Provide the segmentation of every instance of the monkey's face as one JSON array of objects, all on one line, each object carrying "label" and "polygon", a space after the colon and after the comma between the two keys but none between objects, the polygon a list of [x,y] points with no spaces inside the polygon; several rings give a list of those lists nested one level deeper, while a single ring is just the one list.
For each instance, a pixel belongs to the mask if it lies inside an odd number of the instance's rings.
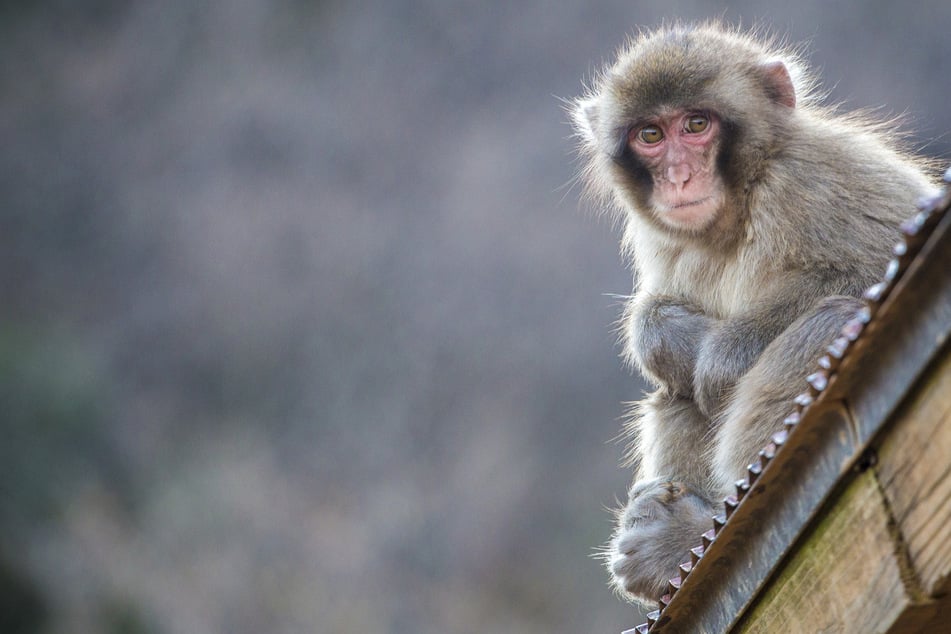
[{"label": "monkey's face", "polygon": [[618,60],[599,77],[594,91],[574,103],[573,118],[586,162],[583,174],[589,190],[619,212],[637,215],[670,234],[695,238],[720,247],[745,239],[753,193],[790,133],[796,114],[797,90],[785,61],[776,58],[753,40],[712,26],[675,27],[640,36],[619,53]]},{"label": "monkey's face", "polygon": [[648,210],[657,220],[668,227],[690,231],[701,230],[712,224],[724,202],[724,188],[715,165],[721,125],[718,117],[712,112],[674,110],[638,123],[628,131],[625,151],[630,152],[635,169],[646,170],[650,176],[650,188],[646,198]]}]

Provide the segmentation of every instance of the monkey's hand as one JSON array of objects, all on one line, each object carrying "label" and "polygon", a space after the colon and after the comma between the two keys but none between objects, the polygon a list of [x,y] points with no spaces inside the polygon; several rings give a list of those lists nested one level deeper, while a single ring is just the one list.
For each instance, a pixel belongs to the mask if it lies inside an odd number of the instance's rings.
[{"label": "monkey's hand", "polygon": [[758,310],[747,315],[719,321],[707,331],[698,349],[694,374],[693,397],[701,413],[708,417],[714,417],[728,401],[738,381],[753,365],[766,347],[798,313],[798,306],[782,304],[768,309]]},{"label": "monkey's hand", "polygon": [[719,329],[716,333],[706,338],[700,347],[695,370],[694,399],[700,412],[709,418],[714,416],[723,407],[740,377],[751,367],[762,348],[752,349],[749,341],[736,336],[737,331],[728,329]]},{"label": "monkey's hand", "polygon": [[665,388],[674,394],[690,397],[695,392],[694,373],[700,344],[716,320],[704,314],[697,308],[681,300],[666,296],[637,297],[629,309],[630,338],[627,354],[636,364],[643,375],[658,386]]},{"label": "monkey's hand", "polygon": [[649,602],[655,601],[665,592],[667,580],[679,574],[678,564],[689,559],[689,549],[698,544],[701,533],[709,527],[713,512],[712,505],[704,496],[692,490],[685,484],[664,479],[655,479],[635,483],[630,492],[628,505],[619,516],[619,525],[610,544],[606,562],[617,590],[627,598]]}]

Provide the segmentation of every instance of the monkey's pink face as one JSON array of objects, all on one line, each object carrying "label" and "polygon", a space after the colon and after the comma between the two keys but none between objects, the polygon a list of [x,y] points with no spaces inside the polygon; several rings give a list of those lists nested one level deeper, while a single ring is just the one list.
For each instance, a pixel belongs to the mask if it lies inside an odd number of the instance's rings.
[{"label": "monkey's pink face", "polygon": [[717,142],[720,126],[716,117],[709,112],[673,112],[637,126],[629,132],[628,143],[631,149],[647,167],[653,179],[653,188],[651,197],[652,211],[659,220],[674,228],[692,230],[703,229],[713,221],[723,202],[723,185],[715,168]]}]

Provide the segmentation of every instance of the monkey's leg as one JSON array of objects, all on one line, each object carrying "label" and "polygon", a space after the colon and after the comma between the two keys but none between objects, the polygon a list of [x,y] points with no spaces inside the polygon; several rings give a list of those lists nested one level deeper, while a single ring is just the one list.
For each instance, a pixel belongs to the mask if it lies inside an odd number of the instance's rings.
[{"label": "monkey's leg", "polygon": [[851,297],[835,296],[819,300],[811,310],[796,320],[774,340],[769,344],[752,367],[738,382],[731,398],[719,419],[722,423],[716,433],[712,464],[720,493],[727,494],[733,483],[745,474],[746,467],[768,442],[769,436],[780,428],[783,418],[791,412],[793,398],[805,390],[805,378],[825,349],[837,335],[843,326],[863,304],[860,300]]},{"label": "monkey's leg", "polygon": [[708,460],[704,459],[704,448],[710,443],[712,430],[710,422],[699,410],[691,399],[670,394],[662,388],[649,395],[634,406],[626,431],[632,439],[628,461],[637,466],[636,481],[669,478],[691,483],[695,487],[706,488],[710,482],[711,472]]},{"label": "monkey's leg", "polygon": [[709,424],[690,399],[673,397],[659,390],[639,403],[633,424],[635,437],[632,459],[638,463],[638,479],[631,488],[627,505],[619,514],[617,528],[606,553],[606,562],[618,591],[628,597],[647,601],[656,600],[664,590],[667,579],[678,574],[678,564],[687,559],[689,549],[697,544],[700,534],[707,529],[713,514],[710,496],[705,492],[710,476],[709,466],[704,461]]}]

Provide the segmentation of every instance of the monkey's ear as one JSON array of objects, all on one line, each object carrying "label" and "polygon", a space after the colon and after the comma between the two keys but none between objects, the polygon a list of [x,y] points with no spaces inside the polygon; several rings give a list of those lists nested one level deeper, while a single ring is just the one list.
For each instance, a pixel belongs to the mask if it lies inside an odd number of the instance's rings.
[{"label": "monkey's ear", "polygon": [[597,139],[595,131],[598,122],[599,114],[599,106],[597,97],[589,97],[584,99],[580,99],[575,103],[575,107],[572,112],[572,117],[575,128],[584,142],[594,144]]},{"label": "monkey's ear", "polygon": [[792,108],[796,107],[796,96],[795,89],[788,70],[785,64],[781,61],[773,61],[762,65],[761,70],[767,83],[769,93],[772,100],[779,104]]}]

